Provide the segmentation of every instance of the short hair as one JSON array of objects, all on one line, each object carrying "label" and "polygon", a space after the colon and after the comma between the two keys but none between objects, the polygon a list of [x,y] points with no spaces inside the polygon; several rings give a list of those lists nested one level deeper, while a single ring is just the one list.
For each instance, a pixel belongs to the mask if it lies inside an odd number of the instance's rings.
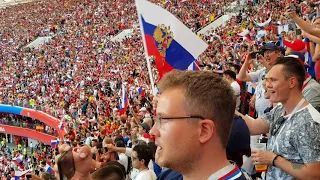
[{"label": "short hair", "polygon": [[229,76],[234,80],[236,80],[236,73],[233,71],[229,70],[225,70],[224,73],[224,75],[228,75]]},{"label": "short hair", "polygon": [[104,165],[107,166],[116,166],[120,168],[121,169],[124,176],[125,178],[126,176],[126,171],[124,165],[123,165],[117,161],[112,161],[108,162]]},{"label": "short hair", "polygon": [[233,118],[235,111],[236,102],[233,90],[229,83],[224,80],[224,79],[209,71],[179,71],[175,70],[165,74],[158,86],[159,88],[159,92],[162,93],[168,89],[175,88],[182,88],[184,92],[185,102],[184,110],[190,115],[197,115],[207,119],[213,120],[217,127],[217,132],[221,140],[221,142],[224,148],[226,147],[228,142],[230,131],[232,124]]},{"label": "short hair", "polygon": [[151,151],[150,152],[150,147],[147,145],[140,144],[135,146],[134,145],[133,151],[135,151],[136,152],[138,156],[137,158],[141,161],[142,159],[144,160],[144,164],[147,168],[149,163],[152,158]]},{"label": "short hair", "polygon": [[297,78],[299,89],[302,90],[302,89],[306,74],[304,67],[299,60],[293,57],[279,57],[276,62],[275,65],[282,65],[283,67],[283,72],[286,79],[287,79],[293,76]]},{"label": "short hair", "polygon": [[94,180],[108,179],[109,180],[123,180],[125,179],[125,175],[124,177],[123,172],[120,167],[119,167],[115,165],[108,165],[99,169],[93,173],[92,172],[91,178]]},{"label": "short hair", "polygon": [[125,143],[123,142],[125,141],[119,140],[115,142],[116,147],[126,147]]},{"label": "short hair", "polygon": [[46,172],[44,172],[41,174],[41,178],[44,180],[50,180],[51,178],[50,174]]},{"label": "short hair", "polygon": [[232,64],[232,66],[237,72],[238,73],[239,73],[241,68],[240,67],[238,64]]}]

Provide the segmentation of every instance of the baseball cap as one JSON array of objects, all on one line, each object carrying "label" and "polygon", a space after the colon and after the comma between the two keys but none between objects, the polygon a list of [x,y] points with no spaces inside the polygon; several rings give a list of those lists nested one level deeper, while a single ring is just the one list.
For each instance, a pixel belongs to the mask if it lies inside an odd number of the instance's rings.
[{"label": "baseball cap", "polygon": [[236,115],[234,117],[232,126],[229,139],[226,150],[228,154],[229,153],[240,153],[248,149],[250,149],[250,134],[249,129],[247,125],[244,120],[240,117]]},{"label": "baseball cap", "polygon": [[266,44],[262,46],[261,50],[264,51],[270,50],[274,51],[278,51],[279,50],[278,46],[272,43],[266,43]]},{"label": "baseball cap", "polygon": [[266,43],[266,44],[262,46],[261,51],[264,52],[269,50],[272,51],[280,51],[284,56],[285,54],[286,49],[282,47],[275,45],[277,44],[271,43]]},{"label": "baseball cap", "polygon": [[290,48],[294,51],[301,51],[305,49],[305,42],[301,41],[303,40],[298,39],[291,42],[286,40],[284,40],[283,43],[285,46]]},{"label": "baseball cap", "polygon": [[141,123],[139,124],[145,131],[146,129],[147,134],[148,132],[149,134],[150,128],[149,124],[144,122],[145,123]]}]

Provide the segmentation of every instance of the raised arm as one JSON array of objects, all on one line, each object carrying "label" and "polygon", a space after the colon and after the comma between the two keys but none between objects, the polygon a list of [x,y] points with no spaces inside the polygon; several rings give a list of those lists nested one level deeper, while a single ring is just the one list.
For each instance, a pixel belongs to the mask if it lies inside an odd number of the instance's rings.
[{"label": "raised arm", "polygon": [[287,16],[293,20],[294,20],[297,25],[304,31],[310,34],[311,35],[318,37],[320,37],[320,29],[317,28],[313,26],[307,22],[305,21],[296,14],[295,12],[288,10],[286,13]]},{"label": "raised arm", "polygon": [[237,111],[236,110],[235,114],[243,118],[246,123],[249,129],[250,133],[250,135],[258,135],[265,134],[269,132],[269,124],[267,122],[260,118],[256,119],[254,119],[248,116],[246,116]]},{"label": "raised arm", "polygon": [[252,81],[251,77],[248,75],[247,70],[249,66],[252,62],[252,58],[251,60],[250,55],[248,55],[244,63],[241,68],[237,77],[240,81],[249,82],[247,81]]}]

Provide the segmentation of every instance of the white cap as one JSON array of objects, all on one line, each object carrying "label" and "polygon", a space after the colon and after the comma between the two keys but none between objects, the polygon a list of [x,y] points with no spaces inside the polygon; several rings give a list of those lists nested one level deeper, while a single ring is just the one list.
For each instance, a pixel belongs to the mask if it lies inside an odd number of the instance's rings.
[{"label": "white cap", "polygon": [[139,111],[139,112],[143,111],[147,111],[146,107],[142,107]]}]

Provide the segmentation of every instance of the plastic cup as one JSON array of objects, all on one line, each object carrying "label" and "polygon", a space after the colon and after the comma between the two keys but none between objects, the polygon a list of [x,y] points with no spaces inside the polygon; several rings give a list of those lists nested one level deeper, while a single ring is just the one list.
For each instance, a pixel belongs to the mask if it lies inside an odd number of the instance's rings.
[{"label": "plastic cup", "polygon": [[[252,150],[265,150],[266,148],[266,144],[264,143],[254,143],[250,145]],[[255,165],[256,172],[266,172],[268,167],[267,165]]]},{"label": "plastic cup", "polygon": [[255,144],[259,143],[259,141],[260,135],[256,135],[254,136],[250,136],[250,142],[251,144]]}]

